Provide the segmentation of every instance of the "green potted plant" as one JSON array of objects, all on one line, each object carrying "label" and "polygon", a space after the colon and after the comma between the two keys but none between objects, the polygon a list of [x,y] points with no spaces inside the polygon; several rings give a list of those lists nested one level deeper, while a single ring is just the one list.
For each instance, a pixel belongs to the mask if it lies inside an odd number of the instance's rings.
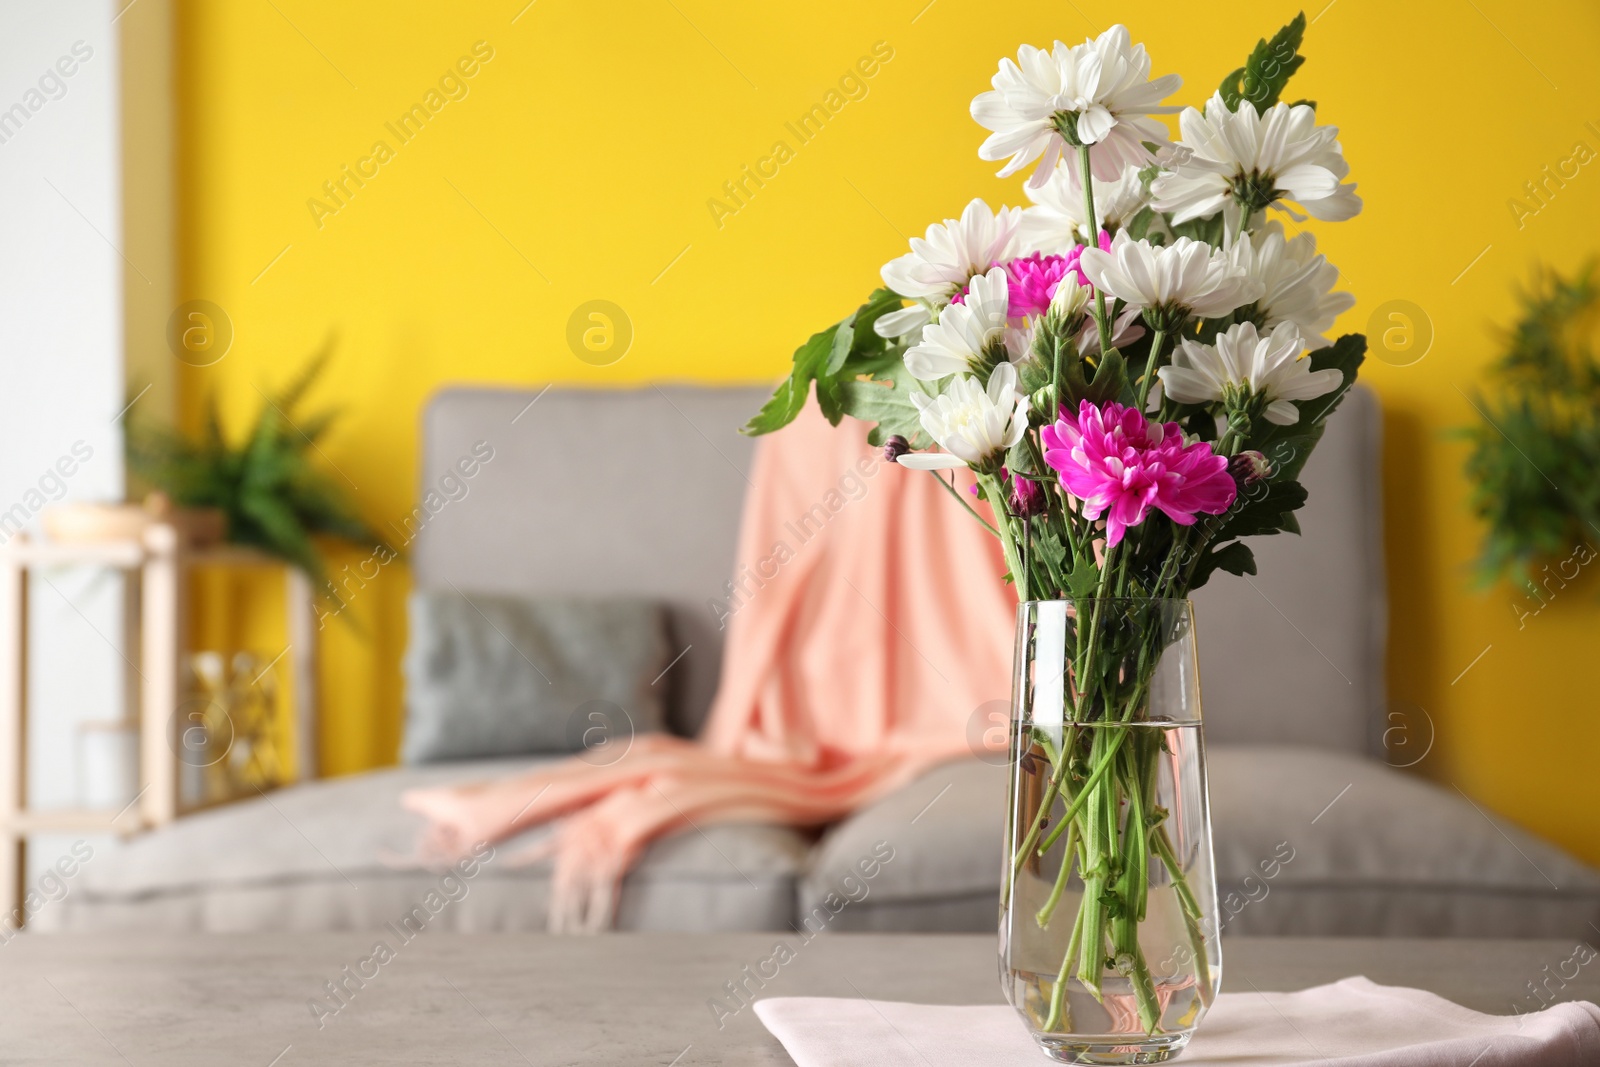
[{"label": "green potted plant", "polygon": [[316,467],[311,456],[338,416],[336,408],[301,416],[298,412],[306,394],[327,365],[329,350],[322,351],[281,390],[266,394],[253,423],[238,442],[231,441],[223,426],[214,394],[207,397],[201,433],[194,439],[170,427],[132,423],[127,430],[126,452],[129,471],[139,482],[165,495],[180,508],[215,508],[225,516],[227,541],[259,549],[300,569],[335,602],[340,598],[329,581],[315,539],[326,537],[393,552],[380,535],[359,516],[343,490]]}]

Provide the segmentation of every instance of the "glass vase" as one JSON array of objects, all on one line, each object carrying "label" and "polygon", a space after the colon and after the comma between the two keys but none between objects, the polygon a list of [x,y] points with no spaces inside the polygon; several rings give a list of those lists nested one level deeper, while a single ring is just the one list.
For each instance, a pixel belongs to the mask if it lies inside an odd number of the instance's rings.
[{"label": "glass vase", "polygon": [[1184,1048],[1215,997],[1222,971],[1192,605],[1187,600],[1082,599],[1027,602],[1019,606],[1011,727],[1010,780],[1000,922],[1000,971],[1005,993],[1048,1058],[1062,1062],[1089,1064],[1147,1064],[1173,1059]]}]

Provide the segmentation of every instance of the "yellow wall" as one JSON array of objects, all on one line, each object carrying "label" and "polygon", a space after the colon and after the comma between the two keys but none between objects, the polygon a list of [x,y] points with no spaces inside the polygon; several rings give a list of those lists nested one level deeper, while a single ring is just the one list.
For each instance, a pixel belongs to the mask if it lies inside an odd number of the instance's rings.
[{"label": "yellow wall", "polygon": [[[203,389],[219,388],[235,418],[259,404],[254,385],[281,382],[329,333],[338,333],[339,357],[317,398],[348,410],[324,451],[375,523],[397,519],[413,505],[419,407],[443,382],[770,381],[806,334],[851,309],[908,237],[976,195],[1016,204],[1020,192],[975,157],[983,133],[967,116],[968,102],[1017,43],[1079,38],[1115,17],[1149,45],[1159,71],[1185,75],[1184,102],[1199,102],[1257,39],[1293,16],[1293,3],[1240,2],[1220,12],[1179,3],[823,2],[783,5],[687,0],[488,2],[242,3],[190,0],[180,6],[182,297],[213,299],[233,316],[238,340],[221,364],[184,374],[180,384],[190,418]],[[1598,862],[1600,781],[1586,766],[1600,739],[1592,670],[1597,611],[1592,588],[1570,590],[1519,631],[1509,590],[1470,594],[1464,572],[1479,533],[1466,513],[1461,446],[1441,435],[1473,417],[1463,396],[1495,349],[1488,329],[1512,312],[1511,286],[1541,259],[1567,269],[1596,250],[1600,165],[1590,163],[1519,227],[1507,203],[1581,142],[1600,151],[1600,14],[1587,2],[1542,4],[1536,18],[1511,0],[1390,4],[1336,0],[1314,21],[1291,97],[1311,96],[1338,126],[1367,208],[1357,220],[1318,231],[1360,301],[1340,326],[1359,331],[1385,301],[1411,301],[1433,325],[1432,351],[1408,367],[1370,362],[1367,376],[1387,402],[1392,699],[1431,717],[1437,741],[1417,769]],[[355,598],[365,637],[336,625],[325,634],[326,770],[343,773],[393,760],[398,734],[405,578],[397,568]],[[563,339],[570,312],[592,298],[620,304],[637,330],[627,358],[601,369],[577,360]],[[385,129],[480,40],[494,53],[410,144]],[[809,144],[785,130],[881,40],[894,54]],[[738,213],[715,219],[706,202],[784,139],[795,154]],[[395,153],[339,212],[316,219],[306,202],[383,140]]]}]

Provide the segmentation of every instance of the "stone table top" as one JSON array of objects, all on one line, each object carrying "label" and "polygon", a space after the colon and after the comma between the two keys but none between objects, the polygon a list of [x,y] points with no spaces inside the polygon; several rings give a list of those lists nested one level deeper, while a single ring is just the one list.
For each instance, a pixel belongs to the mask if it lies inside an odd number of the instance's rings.
[{"label": "stone table top", "polygon": [[[182,1067],[223,1064],[278,1067],[326,1064],[656,1065],[663,1067],[787,1065],[791,1062],[741,999],[729,993],[742,982],[758,996],[814,995],[946,1003],[1001,1003],[994,937],[979,935],[889,935],[824,933],[807,942],[795,934],[617,934],[586,938],[520,934],[471,935],[426,931],[405,943],[392,934],[21,935],[0,948],[0,1063]],[[1540,1007],[1530,987],[1544,983],[1556,999],[1600,999],[1600,962],[1570,964],[1576,944],[1546,941],[1454,941],[1236,938],[1224,941],[1223,991],[1294,990],[1361,973],[1379,983],[1422,987],[1479,1011],[1506,1014]],[[340,981],[347,992],[335,1000],[325,984]],[[373,953],[380,935],[388,949]]]}]

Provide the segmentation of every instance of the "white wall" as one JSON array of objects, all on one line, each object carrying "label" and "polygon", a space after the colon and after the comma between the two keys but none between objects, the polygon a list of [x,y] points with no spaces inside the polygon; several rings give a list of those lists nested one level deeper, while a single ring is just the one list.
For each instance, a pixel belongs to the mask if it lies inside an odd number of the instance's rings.
[{"label": "white wall", "polygon": [[[120,499],[123,491],[122,439],[114,419],[125,405],[123,365],[123,271],[139,284],[139,264],[124,265],[119,154],[119,56],[116,0],[13,0],[0,6],[0,327],[0,522],[25,516],[37,527],[36,510],[49,499]],[[121,583],[112,573],[46,571],[32,581],[30,799],[37,807],[71,805],[77,797],[77,721],[120,717],[124,714],[123,659],[136,659],[133,649],[121,649]],[[54,861],[62,843],[38,838],[30,849],[30,869]],[[56,464],[75,450],[92,453],[69,477],[59,477]]]}]

